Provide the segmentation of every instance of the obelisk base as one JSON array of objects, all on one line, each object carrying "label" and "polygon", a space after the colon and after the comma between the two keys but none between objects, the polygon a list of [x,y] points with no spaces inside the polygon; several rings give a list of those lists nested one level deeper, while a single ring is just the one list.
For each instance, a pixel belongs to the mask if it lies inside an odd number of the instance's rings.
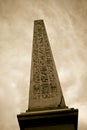
[{"label": "obelisk base", "polygon": [[35,111],[37,112],[33,111],[27,112],[17,115],[18,120],[20,128],[20,130],[77,130],[78,122],[78,109],[70,108],[72,109],[57,109],[51,110]]}]

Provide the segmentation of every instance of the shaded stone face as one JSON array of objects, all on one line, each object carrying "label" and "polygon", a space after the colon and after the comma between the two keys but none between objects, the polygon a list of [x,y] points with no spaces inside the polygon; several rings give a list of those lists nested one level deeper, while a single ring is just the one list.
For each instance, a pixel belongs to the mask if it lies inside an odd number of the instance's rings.
[{"label": "shaded stone face", "polygon": [[57,108],[59,105],[59,108],[64,107],[66,107],[65,104],[59,81],[55,65],[53,57],[49,43],[49,41],[46,33],[45,26],[43,20],[36,20],[38,21],[34,21],[34,28],[33,45],[32,57],[31,72],[30,90],[29,99],[29,109],[31,110],[51,108]]},{"label": "shaded stone face", "polygon": [[59,124],[61,125],[49,126],[38,127],[30,128],[26,128],[23,130],[59,130],[57,129],[62,130],[75,130],[74,125],[75,124]]}]

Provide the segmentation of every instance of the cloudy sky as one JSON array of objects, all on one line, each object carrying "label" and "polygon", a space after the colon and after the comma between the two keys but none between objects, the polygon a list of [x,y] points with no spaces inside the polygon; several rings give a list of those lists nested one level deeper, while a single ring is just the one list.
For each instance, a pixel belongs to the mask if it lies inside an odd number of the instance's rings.
[{"label": "cloudy sky", "polygon": [[0,0],[0,130],[19,130],[18,122],[16,117],[18,113],[26,111],[28,104],[28,97],[30,77],[31,55],[32,46],[33,32],[33,24],[34,20],[39,19],[44,19],[45,24],[52,50],[59,76],[62,88],[67,106],[77,108],[79,109],[79,130],[86,130],[87,128],[87,85],[87,42],[87,0]]}]

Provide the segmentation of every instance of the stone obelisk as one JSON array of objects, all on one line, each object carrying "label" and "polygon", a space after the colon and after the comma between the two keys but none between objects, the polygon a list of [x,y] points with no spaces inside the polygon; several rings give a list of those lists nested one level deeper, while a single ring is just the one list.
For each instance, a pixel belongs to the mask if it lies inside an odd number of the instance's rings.
[{"label": "stone obelisk", "polygon": [[32,110],[46,109],[53,108],[62,108],[66,107],[64,99],[61,88],[59,80],[56,69],[52,53],[51,49],[47,35],[45,27],[43,20],[37,20],[35,21],[34,22],[34,26],[33,43],[32,59],[31,70],[31,76],[30,85],[29,102],[29,108],[27,109]]},{"label": "stone obelisk", "polygon": [[18,115],[17,116],[20,128],[20,130],[55,130],[77,130],[78,118],[78,109],[70,108],[66,107],[66,106],[61,88],[55,65],[55,64],[52,53],[48,38],[43,20],[35,20],[34,23],[33,43],[32,55],[31,70],[31,71],[29,95],[29,101],[28,108],[25,112]]}]

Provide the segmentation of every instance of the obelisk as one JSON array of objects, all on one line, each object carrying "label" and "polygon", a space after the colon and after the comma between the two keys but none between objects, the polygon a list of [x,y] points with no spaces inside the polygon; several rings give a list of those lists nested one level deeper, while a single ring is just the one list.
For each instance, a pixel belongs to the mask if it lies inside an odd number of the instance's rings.
[{"label": "obelisk", "polygon": [[34,26],[33,43],[32,59],[31,70],[31,75],[30,86],[29,101],[29,105],[28,109],[30,110],[34,110],[54,108],[64,108],[66,107],[63,95],[60,84],[56,69],[52,53],[48,38],[45,27],[43,20],[37,20],[35,21],[34,22]]},{"label": "obelisk", "polygon": [[33,43],[31,69],[30,83],[29,96],[29,100],[28,109],[23,113],[17,115],[18,120],[20,128],[20,130],[63,130],[77,130],[78,120],[78,109],[70,108],[66,107],[61,87],[56,69],[55,64],[52,53],[50,45],[48,38],[43,20],[36,20],[35,19],[34,24]]}]

